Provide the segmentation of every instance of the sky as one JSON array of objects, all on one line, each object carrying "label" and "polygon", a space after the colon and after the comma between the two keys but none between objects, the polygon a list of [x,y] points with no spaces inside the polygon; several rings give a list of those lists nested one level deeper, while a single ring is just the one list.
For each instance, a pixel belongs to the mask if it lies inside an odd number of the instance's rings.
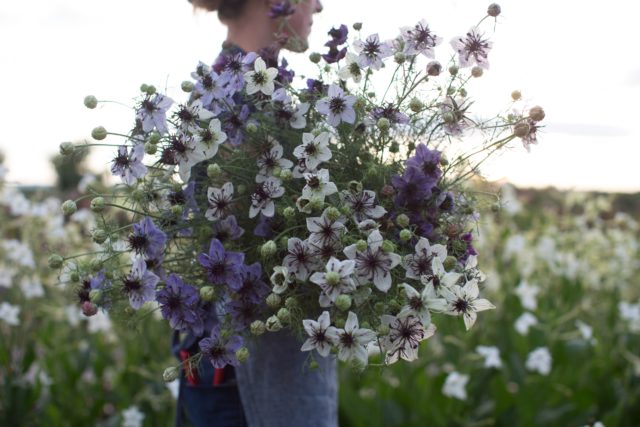
[{"label": "sky", "polygon": [[[26,1],[0,1],[0,151],[4,152],[10,183],[51,185],[55,177],[49,159],[57,152],[60,142],[87,138],[94,126],[103,125],[108,129],[127,130],[131,126],[132,111],[119,103],[102,104],[95,110],[87,110],[82,102],[86,94],[131,105],[141,83],[151,83],[174,94],[199,61],[212,63],[227,33],[214,14],[195,14],[186,0],[34,0]],[[484,166],[483,173],[489,180],[508,181],[520,186],[554,186],[564,189],[640,192],[640,129],[637,125],[640,111],[636,99],[640,93],[640,57],[637,53],[633,2],[622,0],[597,1],[505,0],[492,39],[494,46],[489,57],[491,69],[469,87],[471,97],[496,110],[508,106],[511,90],[521,90],[526,106],[540,105],[546,110],[545,128],[529,154],[518,143]],[[446,41],[465,32],[482,18],[489,3],[476,0],[357,0],[323,0],[324,11],[314,18],[314,31],[310,39],[311,50],[321,51],[330,27],[364,21],[363,34],[380,33],[382,39],[395,37],[400,26],[413,25],[422,17],[445,41],[435,54],[445,62],[451,52]],[[97,171],[106,169],[114,151],[110,146],[93,152],[90,165]],[[307,54],[284,54],[296,71],[308,69]]]}]

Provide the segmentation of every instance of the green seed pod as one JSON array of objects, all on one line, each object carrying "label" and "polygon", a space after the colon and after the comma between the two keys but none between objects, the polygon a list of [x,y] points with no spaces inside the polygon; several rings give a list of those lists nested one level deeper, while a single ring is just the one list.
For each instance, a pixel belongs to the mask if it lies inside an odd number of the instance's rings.
[{"label": "green seed pod", "polygon": [[150,155],[154,155],[157,151],[157,146],[148,142],[147,141],[144,145],[144,150],[146,154]]},{"label": "green seed pod", "polygon": [[338,318],[334,321],[337,328],[344,328],[346,322],[344,318]]},{"label": "green seed pod", "polygon": [[278,310],[277,315],[278,319],[280,320],[282,324],[286,324],[289,323],[290,319],[290,310],[285,307],[283,307]]},{"label": "green seed pod", "polygon": [[90,264],[90,268],[92,271],[97,273],[98,272],[102,269],[103,265],[103,261],[97,258],[95,258],[91,260]]},{"label": "green seed pod", "polygon": [[299,307],[299,305],[298,300],[294,297],[287,297],[285,300],[285,307],[289,309],[290,310],[294,310]]},{"label": "green seed pod", "polygon": [[96,197],[90,201],[90,208],[93,212],[98,213],[102,212],[104,210],[105,206],[105,202],[103,197]]},{"label": "green seed pod", "polygon": [[443,261],[443,265],[446,271],[450,271],[454,269],[455,268],[457,264],[457,260],[455,257],[451,256],[447,256],[444,262]]},{"label": "green seed pod", "polygon": [[106,241],[108,237],[108,233],[103,229],[96,229],[91,233],[92,239],[92,240],[98,244],[102,244]]},{"label": "green seed pod", "polygon": [[70,281],[74,283],[78,283],[80,280],[80,276],[78,272],[74,271],[70,274]]},{"label": "green seed pod", "polygon": [[312,63],[317,64],[321,61],[322,57],[319,53],[315,52],[314,52],[309,55],[309,59]]},{"label": "green seed pod", "polygon": [[396,220],[396,224],[400,227],[401,227],[405,228],[409,226],[410,222],[410,218],[405,214],[401,214],[397,216]]},{"label": "green seed pod", "polygon": [[98,101],[96,97],[92,95],[91,95],[84,97],[84,104],[86,108],[90,109],[94,109],[97,107]]},{"label": "green seed pod", "polygon": [[344,294],[337,296],[335,304],[338,309],[342,311],[348,311],[352,304],[352,298],[348,295]]},{"label": "green seed pod", "polygon": [[356,250],[360,252],[361,252],[365,251],[368,246],[368,243],[364,240],[358,240],[356,243]]},{"label": "green seed pod", "polygon": [[241,347],[241,348],[237,350],[235,354],[237,359],[240,363],[244,363],[249,357],[249,350],[245,347]]},{"label": "green seed pod", "polygon": [[63,214],[67,216],[71,215],[77,211],[77,204],[72,200],[66,200],[62,205],[61,209],[62,209]]},{"label": "green seed pod", "polygon": [[390,126],[390,122],[387,118],[383,117],[381,117],[377,122],[377,126],[382,132],[386,132],[389,130]]},{"label": "green seed pod", "polygon": [[511,92],[511,97],[513,101],[517,101],[521,99],[522,97],[522,95],[520,91],[519,90],[515,90]]},{"label": "green seed pod", "polygon": [[361,22],[357,22],[353,24],[353,26],[354,30],[359,31],[362,29],[362,24]]},{"label": "green seed pod", "polygon": [[266,330],[270,332],[276,332],[282,329],[282,325],[280,321],[277,316],[271,316],[267,319],[266,324]]},{"label": "green seed pod", "polygon": [[281,298],[278,294],[272,293],[267,296],[266,302],[269,307],[273,309],[275,309],[279,307],[281,303]]},{"label": "green seed pod", "polygon": [[213,287],[211,286],[205,286],[201,288],[200,287],[199,295],[200,293],[200,297],[203,301],[208,302],[213,301],[215,295],[215,291]]},{"label": "green seed pod", "polygon": [[404,229],[400,231],[399,236],[401,241],[408,241],[412,238],[413,234],[410,230],[406,229]]},{"label": "green seed pod", "polygon": [[71,142],[62,142],[59,147],[59,151],[61,155],[66,156],[72,155],[75,151],[75,145]]},{"label": "green seed pod", "polygon": [[92,138],[96,140],[103,140],[106,138],[107,134],[107,130],[102,126],[97,126],[99,127],[94,128],[91,133]]},{"label": "green seed pod", "polygon": [[185,80],[181,83],[181,87],[182,91],[186,93],[190,93],[193,91],[194,87],[194,86],[193,82]]},{"label": "green seed pod", "polygon": [[250,331],[252,335],[258,336],[263,334],[266,330],[266,326],[264,322],[260,320],[255,320],[257,321],[252,322],[250,326]]},{"label": "green seed pod", "polygon": [[419,99],[414,97],[415,98],[412,98],[409,104],[409,108],[414,112],[417,113],[421,111],[424,107],[424,106],[423,102]]},{"label": "green seed pod", "polygon": [[260,249],[261,258],[266,259],[271,257],[277,253],[277,247],[276,243],[272,240],[269,240],[262,245]]},{"label": "green seed pod", "polygon": [[451,65],[448,70],[450,74],[454,76],[458,74],[459,68],[455,65]]},{"label": "green seed pod", "polygon": [[163,381],[167,382],[171,382],[175,380],[179,377],[180,373],[179,369],[175,367],[169,367],[164,370],[163,375]]},{"label": "green seed pod", "polygon": [[207,167],[207,176],[211,179],[216,179],[222,175],[222,170],[220,166],[216,163],[212,163],[214,164],[209,164]]},{"label": "green seed pod", "polygon": [[388,335],[390,331],[390,329],[388,325],[382,324],[377,328],[377,331],[378,335],[383,336]]},{"label": "green seed pod", "polygon": [[94,289],[89,292],[89,297],[90,301],[96,304],[100,302],[101,301],[103,296],[103,292],[98,289]]},{"label": "green seed pod", "polygon": [[149,136],[148,142],[152,144],[156,144],[161,140],[161,136],[158,132],[154,131]]}]

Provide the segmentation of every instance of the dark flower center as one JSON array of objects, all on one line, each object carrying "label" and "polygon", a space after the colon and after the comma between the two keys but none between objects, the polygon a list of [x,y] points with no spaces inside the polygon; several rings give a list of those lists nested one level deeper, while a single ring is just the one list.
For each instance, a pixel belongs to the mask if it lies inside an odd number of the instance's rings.
[{"label": "dark flower center", "polygon": [[149,99],[145,99],[142,103],[141,105],[143,109],[149,113],[152,113],[156,108],[153,102],[152,103]]},{"label": "dark flower center", "polygon": [[119,166],[120,167],[125,168],[129,166],[131,162],[126,153],[127,152],[123,153],[119,153],[115,158],[114,161],[115,165]]},{"label": "dark flower center", "polygon": [[267,82],[267,77],[265,73],[263,72],[256,72],[253,76],[253,82],[257,85],[261,85]]},{"label": "dark flower center", "polygon": [[343,112],[346,107],[346,105],[345,100],[339,97],[335,97],[330,100],[330,105],[329,107],[331,111],[335,114],[339,114],[339,113]]},{"label": "dark flower center", "polygon": [[225,264],[221,262],[213,263],[209,268],[210,273],[215,276],[219,276],[223,275],[226,271],[226,266]]},{"label": "dark flower center", "polygon": [[139,279],[135,278],[128,277],[123,280],[124,286],[124,288],[126,292],[130,292],[139,290],[142,286],[142,285]]},{"label": "dark flower center", "polygon": [[454,309],[459,312],[464,313],[468,312],[469,304],[465,299],[458,299],[454,304]]},{"label": "dark flower center", "polygon": [[130,248],[134,250],[138,253],[140,253],[144,250],[148,243],[148,239],[146,235],[133,234],[131,235],[130,235],[128,239]]},{"label": "dark flower center", "polygon": [[375,41],[367,41],[364,47],[363,51],[367,57],[371,58],[375,58],[380,51],[380,46],[379,42]]},{"label": "dark flower center", "polygon": [[345,332],[346,333],[341,334],[340,338],[340,342],[343,346],[347,347],[351,347],[354,345],[355,341],[353,335]]},{"label": "dark flower center", "polygon": [[182,107],[178,112],[177,114],[178,118],[187,123],[191,122],[195,120],[195,117],[188,108],[184,107]]},{"label": "dark flower center", "polygon": [[420,297],[414,296],[409,301],[409,305],[412,309],[416,311],[421,310],[424,306],[422,301]]},{"label": "dark flower center", "polygon": [[167,301],[167,306],[172,310],[176,310],[181,307],[182,299],[177,295],[174,294],[170,296],[169,297]]},{"label": "dark flower center", "polygon": [[317,176],[313,176],[307,181],[307,185],[312,188],[319,188],[321,183],[319,178]]}]

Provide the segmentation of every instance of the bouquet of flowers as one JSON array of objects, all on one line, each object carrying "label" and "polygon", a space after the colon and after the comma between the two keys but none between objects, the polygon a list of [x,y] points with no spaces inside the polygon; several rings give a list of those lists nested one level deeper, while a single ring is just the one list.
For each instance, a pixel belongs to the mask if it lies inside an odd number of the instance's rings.
[{"label": "bouquet of flowers", "polygon": [[[327,54],[312,53],[309,60],[318,65],[318,75],[301,88],[284,59],[280,65],[268,52],[248,53],[229,46],[212,66],[200,63],[182,87],[187,99],[181,104],[145,84],[135,106],[135,126],[125,134],[107,132],[102,126],[92,130],[93,139],[120,138],[110,171],[123,181],[107,193],[88,193],[98,226],[91,233],[97,249],[84,257],[76,255],[70,271],[64,257],[54,254],[49,261],[51,268],[66,267],[67,284],[75,289],[84,315],[92,316],[99,308],[133,321],[157,308],[174,330],[201,336],[199,357],[208,357],[216,367],[239,363],[249,355],[242,341],[257,335],[287,328],[305,339],[300,350],[326,357],[333,353],[358,368],[366,367],[370,355],[380,354],[384,364],[417,359],[419,343],[436,333],[433,314],[461,316],[467,329],[475,325],[477,313],[495,307],[478,293],[485,276],[478,268],[473,233],[478,198],[464,184],[478,175],[478,164],[519,137],[527,148],[533,142],[545,111],[536,106],[527,112],[512,112],[487,120],[472,117],[466,82],[488,70],[491,44],[480,27],[484,19],[464,35],[451,39],[454,54],[446,71],[433,51],[443,40],[424,20],[403,29],[394,40],[384,41],[376,34],[361,34],[362,24],[352,26],[358,33],[351,45],[346,25],[330,30]],[[475,142],[466,151],[449,156],[469,134]],[[66,214],[74,211],[77,203],[70,200],[62,205]],[[61,152],[69,155],[78,147],[63,142]],[[89,95],[84,105],[94,109],[99,100]],[[501,9],[491,4],[487,16],[496,17]],[[177,369],[171,368],[164,376],[175,379]],[[386,77],[384,87],[374,83]],[[514,104],[521,94],[513,92]]]}]

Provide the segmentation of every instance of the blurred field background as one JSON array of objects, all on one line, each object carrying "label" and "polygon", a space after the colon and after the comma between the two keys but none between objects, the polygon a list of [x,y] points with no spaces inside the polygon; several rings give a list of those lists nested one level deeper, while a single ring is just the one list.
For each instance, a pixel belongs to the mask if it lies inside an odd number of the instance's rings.
[{"label": "blurred field background", "polygon": [[[438,333],[421,347],[421,359],[414,364],[399,363],[389,368],[371,368],[359,375],[347,368],[341,371],[340,414],[341,426],[580,426],[585,425],[638,426],[640,417],[640,194],[620,194],[561,192],[553,189],[529,190],[484,184],[478,186],[478,192],[494,192],[498,197],[487,196],[486,209],[478,223],[480,261],[487,278],[485,292],[498,308],[482,317],[474,330],[464,335],[460,319],[437,316]],[[67,218],[59,211],[62,200],[102,186],[101,177],[56,156],[57,187],[21,188],[0,183],[0,426],[167,426],[173,423],[176,384],[162,382],[163,369],[174,364],[170,350],[170,331],[157,310],[147,312],[144,320],[135,324],[121,319],[111,319],[101,313],[89,318],[82,317],[74,295],[58,286],[57,273],[46,266],[49,253],[79,252],[78,248],[91,249],[91,216],[85,207]]]}]

